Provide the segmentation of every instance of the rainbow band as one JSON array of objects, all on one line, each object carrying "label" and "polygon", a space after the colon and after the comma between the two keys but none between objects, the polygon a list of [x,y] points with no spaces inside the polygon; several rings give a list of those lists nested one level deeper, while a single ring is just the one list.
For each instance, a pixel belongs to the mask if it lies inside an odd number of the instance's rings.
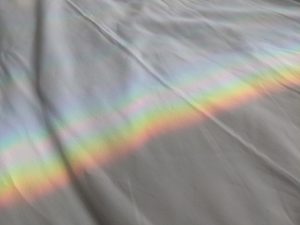
[{"label": "rainbow band", "polygon": [[[79,175],[85,170],[107,163],[119,156],[123,156],[137,149],[148,141],[168,131],[180,128],[204,120],[207,114],[214,116],[218,113],[264,95],[282,90],[285,86],[300,85],[300,66],[296,64],[291,66],[279,64],[267,69],[238,78],[232,75],[230,71],[211,71],[211,75],[204,79],[200,79],[196,73],[190,81],[178,80],[176,86],[187,93],[194,93],[187,96],[198,110],[196,110],[184,100],[175,95],[169,90],[159,89],[160,95],[169,101],[165,104],[146,105],[154,98],[154,93],[146,93],[138,92],[131,102],[119,102],[118,107],[129,119],[123,120],[106,129],[93,133],[89,132],[89,127],[98,119],[81,114],[70,116],[65,122],[59,121],[54,122],[57,134],[65,144],[65,153],[75,173]],[[32,201],[37,198],[53,191],[58,188],[68,184],[70,180],[60,156],[55,150],[46,131],[36,131],[34,140],[41,149],[50,149],[41,160],[15,165],[7,165],[4,171],[0,171],[0,205],[7,206],[20,199],[24,198],[28,201]],[[19,151],[26,151],[24,147],[28,141],[25,137],[8,134],[5,142],[1,147],[1,154],[7,157]],[[297,62],[299,58],[296,51],[277,54],[289,61]],[[78,142],[72,140],[69,132],[73,130],[79,130],[87,134]],[[196,85],[198,83],[212,86],[204,91]],[[92,109],[94,115],[104,113],[97,109]],[[244,62],[233,66],[241,68],[248,63]],[[214,81],[221,81],[218,86],[214,86]],[[273,58],[269,58],[268,63],[272,62]],[[113,116],[110,111],[106,116]]]}]

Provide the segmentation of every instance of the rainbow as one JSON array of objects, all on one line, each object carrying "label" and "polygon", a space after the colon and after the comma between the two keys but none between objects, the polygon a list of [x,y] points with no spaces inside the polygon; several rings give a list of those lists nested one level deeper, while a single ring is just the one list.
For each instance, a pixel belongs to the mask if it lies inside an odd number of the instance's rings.
[{"label": "rainbow", "polygon": [[[109,111],[96,104],[85,111],[80,107],[72,106],[64,111],[64,116],[52,120],[53,128],[63,147],[63,153],[75,174],[79,177],[84,171],[106,164],[137,150],[148,141],[170,131],[188,126],[216,116],[220,112],[228,110],[263,96],[283,90],[287,86],[300,86],[300,50],[293,47],[288,47],[283,50],[275,50],[258,56],[262,68],[257,68],[257,63],[229,54],[213,59],[223,63],[218,66],[214,63],[195,61],[193,65],[182,66],[174,71],[174,79],[169,81],[170,87],[176,87],[172,90],[160,85],[152,86],[151,91],[138,88],[125,100],[121,97],[112,102],[114,110]],[[61,156],[54,145],[48,131],[37,126],[31,129],[29,135],[8,130],[1,135],[0,154],[4,164],[0,169],[0,206],[5,207],[22,200],[33,201],[69,184],[71,181]],[[15,158],[22,152],[27,152],[33,156],[19,162]],[[102,121],[110,121],[99,129],[94,126]],[[179,90],[185,95],[178,95],[175,90]]]}]

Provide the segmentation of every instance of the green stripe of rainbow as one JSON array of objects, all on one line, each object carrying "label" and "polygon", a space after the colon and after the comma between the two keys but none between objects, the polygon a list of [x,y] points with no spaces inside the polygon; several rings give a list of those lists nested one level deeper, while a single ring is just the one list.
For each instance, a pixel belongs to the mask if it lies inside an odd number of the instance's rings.
[{"label": "green stripe of rainbow", "polygon": [[[92,133],[88,133],[87,137],[80,143],[69,141],[66,146],[68,157],[75,172],[79,175],[83,171],[109,162],[117,157],[138,149],[138,147],[155,137],[169,131],[201,121],[206,118],[205,113],[213,116],[220,111],[228,110],[240,104],[267,94],[283,89],[285,85],[300,85],[300,66],[296,65],[289,66],[275,65],[272,70],[268,69],[251,74],[241,79],[231,80],[216,88],[212,88],[208,91],[199,93],[190,97],[197,108],[205,114],[195,111],[190,105],[167,91],[164,92],[164,96],[170,96],[168,104],[163,104],[153,107],[143,108],[143,110],[137,110],[128,121],[118,123],[115,127],[110,128],[101,132]],[[59,156],[52,152],[47,158],[21,165],[8,165],[5,171],[0,171],[0,205],[7,206],[20,199],[26,197],[27,200],[33,200],[69,183],[69,178],[61,161]],[[70,117],[68,121],[64,123],[57,121],[55,127],[58,134],[67,139],[69,129],[89,129],[88,125],[94,122],[92,117],[77,116]],[[12,136],[7,138],[7,142],[1,145],[5,152],[17,151],[22,148],[27,141],[17,137]],[[51,144],[48,136],[46,132],[38,131],[35,137],[41,148],[51,148]],[[129,108],[142,98],[147,99],[151,98],[151,93],[144,93],[144,97],[138,96],[131,102],[121,104],[121,108]],[[299,61],[297,54],[287,53],[283,56],[291,61]],[[181,81],[177,85],[184,89],[184,82]],[[194,80],[187,82],[189,86],[198,78],[193,78]],[[221,75],[220,71],[214,71],[214,74]],[[94,113],[98,113],[96,109]]]}]

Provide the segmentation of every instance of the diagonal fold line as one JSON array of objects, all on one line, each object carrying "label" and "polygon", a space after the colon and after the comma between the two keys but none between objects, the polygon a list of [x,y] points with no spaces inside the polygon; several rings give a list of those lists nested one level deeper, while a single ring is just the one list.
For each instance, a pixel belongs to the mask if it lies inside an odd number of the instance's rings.
[{"label": "diagonal fold line", "polygon": [[101,25],[89,16],[76,4],[72,1],[70,0],[66,0],[69,5],[80,15],[94,26],[98,32],[102,34],[107,39],[112,43],[117,45],[118,46],[125,52],[130,56],[133,58],[152,76],[162,85],[173,92],[179,97],[185,101],[193,108],[198,111],[200,111],[199,110],[196,103],[195,103],[189,98],[185,92],[180,89],[175,87],[172,85],[165,79],[143,59],[139,55],[135,50],[129,47],[127,43],[120,38],[113,32],[103,24],[101,24]]}]

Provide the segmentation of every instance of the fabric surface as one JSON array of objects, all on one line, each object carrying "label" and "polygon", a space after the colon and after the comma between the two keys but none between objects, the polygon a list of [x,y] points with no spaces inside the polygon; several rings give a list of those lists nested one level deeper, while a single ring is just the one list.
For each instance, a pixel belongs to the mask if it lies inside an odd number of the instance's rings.
[{"label": "fabric surface", "polygon": [[0,0],[0,225],[269,225],[300,225],[300,2],[295,0]]}]

